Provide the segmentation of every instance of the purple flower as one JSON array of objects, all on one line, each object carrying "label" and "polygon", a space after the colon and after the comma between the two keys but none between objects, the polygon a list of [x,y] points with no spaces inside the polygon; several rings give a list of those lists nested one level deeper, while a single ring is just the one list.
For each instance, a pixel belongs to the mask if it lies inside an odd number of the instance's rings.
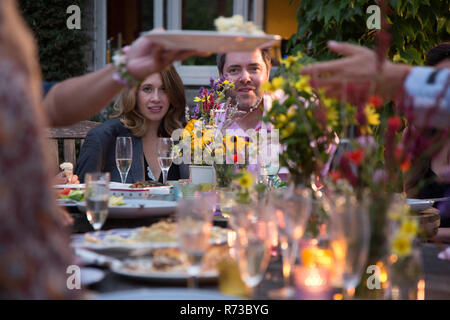
[{"label": "purple flower", "polygon": [[193,112],[196,116],[199,112],[199,106],[197,103],[193,109]]}]

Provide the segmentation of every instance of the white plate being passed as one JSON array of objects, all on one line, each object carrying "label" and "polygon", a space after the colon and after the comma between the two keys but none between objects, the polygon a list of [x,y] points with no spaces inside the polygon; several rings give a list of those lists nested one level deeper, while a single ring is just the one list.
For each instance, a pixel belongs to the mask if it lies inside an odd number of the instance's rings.
[{"label": "white plate being passed", "polygon": [[412,211],[422,211],[430,208],[433,207],[435,201],[434,200],[426,199],[406,199],[407,204],[409,205]]},{"label": "white plate being passed", "polygon": [[168,49],[192,50],[221,53],[237,51],[253,51],[259,48],[269,47],[281,41],[281,37],[277,35],[256,35],[241,33],[223,33],[215,31],[172,30],[165,30],[161,31],[150,31],[143,34],[154,42],[162,44]]},{"label": "white plate being passed", "polygon": [[[125,205],[115,206],[108,206],[108,218],[121,218],[119,219],[136,218],[159,217],[167,216],[175,212],[177,205],[176,201],[149,200],[141,199],[142,200],[135,199],[124,199]],[[86,202],[78,202],[78,209],[81,211],[86,212]]]},{"label": "white plate being passed", "polygon": [[201,289],[173,288],[153,288],[151,289],[146,289],[128,290],[97,295],[92,297],[93,300],[240,300],[243,298],[224,295],[218,291]]},{"label": "white plate being passed", "polygon": [[[112,263],[110,268],[112,272],[123,276],[145,280],[169,282],[186,282],[190,277],[186,271],[159,271],[151,269],[151,258],[141,258],[139,259],[129,259]],[[218,270],[209,270],[207,271],[201,271],[197,279],[200,281],[210,281],[218,279]],[[135,267],[139,267],[139,270],[134,270]]]}]

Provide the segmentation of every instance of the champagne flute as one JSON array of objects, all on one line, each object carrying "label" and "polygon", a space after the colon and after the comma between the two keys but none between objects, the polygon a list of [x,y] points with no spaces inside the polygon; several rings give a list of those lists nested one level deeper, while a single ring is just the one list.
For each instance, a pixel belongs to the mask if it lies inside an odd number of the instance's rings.
[{"label": "champagne flute", "polygon": [[109,189],[110,175],[109,173],[100,173],[86,173],[85,178],[85,192],[86,208],[87,218],[93,228],[97,231],[101,229],[103,225],[107,218],[108,212]]},{"label": "champagne flute", "polygon": [[296,261],[298,251],[299,251],[298,245],[300,240],[303,235],[306,228],[306,224],[312,210],[312,198],[311,189],[297,187],[296,189],[292,184],[288,189],[284,190],[278,189],[271,192],[269,196],[270,201],[275,209],[275,219],[277,223],[280,247],[282,256],[284,287],[279,290],[274,290],[268,293],[271,297],[278,299],[288,299],[293,298],[295,294],[295,290],[291,283],[291,272]]},{"label": "champagne flute", "polygon": [[214,204],[211,197],[205,195],[200,202],[197,197],[188,199],[183,199],[179,201],[176,212],[178,239],[180,247],[186,254],[188,258],[189,264],[187,271],[191,281],[187,284],[192,288],[197,288],[197,279],[200,272],[203,258],[206,251],[210,244],[210,240],[212,225],[212,215]]},{"label": "champagne flute", "polygon": [[358,201],[355,196],[347,195],[335,195],[330,202],[331,207],[333,211],[331,215],[331,227],[332,239],[331,244],[342,279],[345,299],[353,299],[356,286],[358,285],[365,265],[367,261],[370,242],[370,226],[368,208],[366,197]]},{"label": "champagne flute", "polygon": [[163,184],[166,184],[167,180],[168,171],[172,164],[173,158],[173,140],[170,138],[158,138],[157,144],[158,158],[159,164],[161,168],[163,175]]},{"label": "champagne flute", "polygon": [[116,147],[115,151],[116,161],[116,165],[120,174],[122,183],[126,183],[127,176],[132,164],[132,153],[133,155],[132,138],[130,137],[116,137]]},{"label": "champagne flute", "polygon": [[250,296],[254,293],[255,288],[259,285],[262,280],[270,260],[271,237],[270,222],[266,210],[270,210],[267,206],[260,204],[255,204],[251,205],[241,204],[241,205],[233,207],[230,219],[230,224],[236,234],[236,238],[234,244],[235,253],[238,266],[242,280],[251,291]]}]

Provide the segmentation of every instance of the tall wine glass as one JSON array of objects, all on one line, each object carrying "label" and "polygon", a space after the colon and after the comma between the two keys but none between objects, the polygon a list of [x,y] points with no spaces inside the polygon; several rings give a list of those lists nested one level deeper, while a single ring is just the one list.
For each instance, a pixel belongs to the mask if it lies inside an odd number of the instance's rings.
[{"label": "tall wine glass", "polygon": [[307,221],[311,213],[312,207],[312,197],[311,190],[307,188],[295,187],[292,185],[287,189],[281,189],[273,190],[269,196],[269,202],[275,207],[275,218],[277,223],[280,247],[282,257],[284,286],[282,289],[269,292],[270,296],[277,299],[288,299],[294,297],[295,291],[291,281],[291,272],[295,263],[299,249],[298,244],[305,231]]},{"label": "tall wine glass", "polygon": [[210,238],[212,226],[212,215],[215,202],[212,197],[204,196],[201,200],[197,197],[188,199],[183,199],[178,202],[176,214],[178,239],[180,247],[187,255],[189,262],[189,266],[187,270],[190,277],[189,287],[193,288],[197,288],[197,279],[201,269],[202,260],[206,251],[210,244]]},{"label": "tall wine glass", "polygon": [[116,161],[116,165],[120,174],[122,183],[126,183],[127,176],[132,164],[132,153],[133,155],[132,138],[130,137],[116,137],[116,147],[115,151]]},{"label": "tall wine glass", "polygon": [[172,164],[173,158],[173,140],[170,138],[158,138],[157,144],[158,158],[159,164],[161,168],[163,175],[163,184],[166,184],[167,180],[168,171]]},{"label": "tall wine glass", "polygon": [[94,230],[100,230],[107,218],[108,212],[109,189],[110,175],[109,173],[86,173],[85,178],[85,189],[86,211],[87,217]]},{"label": "tall wine glass", "polygon": [[356,286],[358,285],[365,265],[367,261],[370,242],[370,224],[368,212],[368,206],[366,202],[366,197],[358,201],[355,196],[347,195],[332,195],[331,207],[332,211],[331,218],[332,227],[331,231],[332,235],[331,245],[334,252],[335,260],[337,264],[338,272],[341,273],[345,299],[352,299],[354,295]]},{"label": "tall wine glass", "polygon": [[232,208],[232,214],[230,218],[230,226],[235,231],[236,237],[234,244],[234,250],[241,277],[246,285],[253,293],[255,289],[260,283],[268,266],[270,259],[271,239],[272,241],[270,226],[270,217],[268,213],[269,206],[261,204],[253,204],[251,205],[241,204]]}]

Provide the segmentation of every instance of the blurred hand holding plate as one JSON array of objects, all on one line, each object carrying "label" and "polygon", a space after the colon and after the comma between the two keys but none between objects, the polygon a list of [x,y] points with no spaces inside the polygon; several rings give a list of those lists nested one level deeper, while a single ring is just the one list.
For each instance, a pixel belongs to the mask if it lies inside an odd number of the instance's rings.
[{"label": "blurred hand holding plate", "polygon": [[142,34],[153,41],[162,45],[167,49],[192,50],[208,52],[223,53],[237,51],[253,51],[259,48],[269,47],[281,41],[280,35],[258,35],[242,33],[225,33],[214,31],[173,30],[153,30]]}]

